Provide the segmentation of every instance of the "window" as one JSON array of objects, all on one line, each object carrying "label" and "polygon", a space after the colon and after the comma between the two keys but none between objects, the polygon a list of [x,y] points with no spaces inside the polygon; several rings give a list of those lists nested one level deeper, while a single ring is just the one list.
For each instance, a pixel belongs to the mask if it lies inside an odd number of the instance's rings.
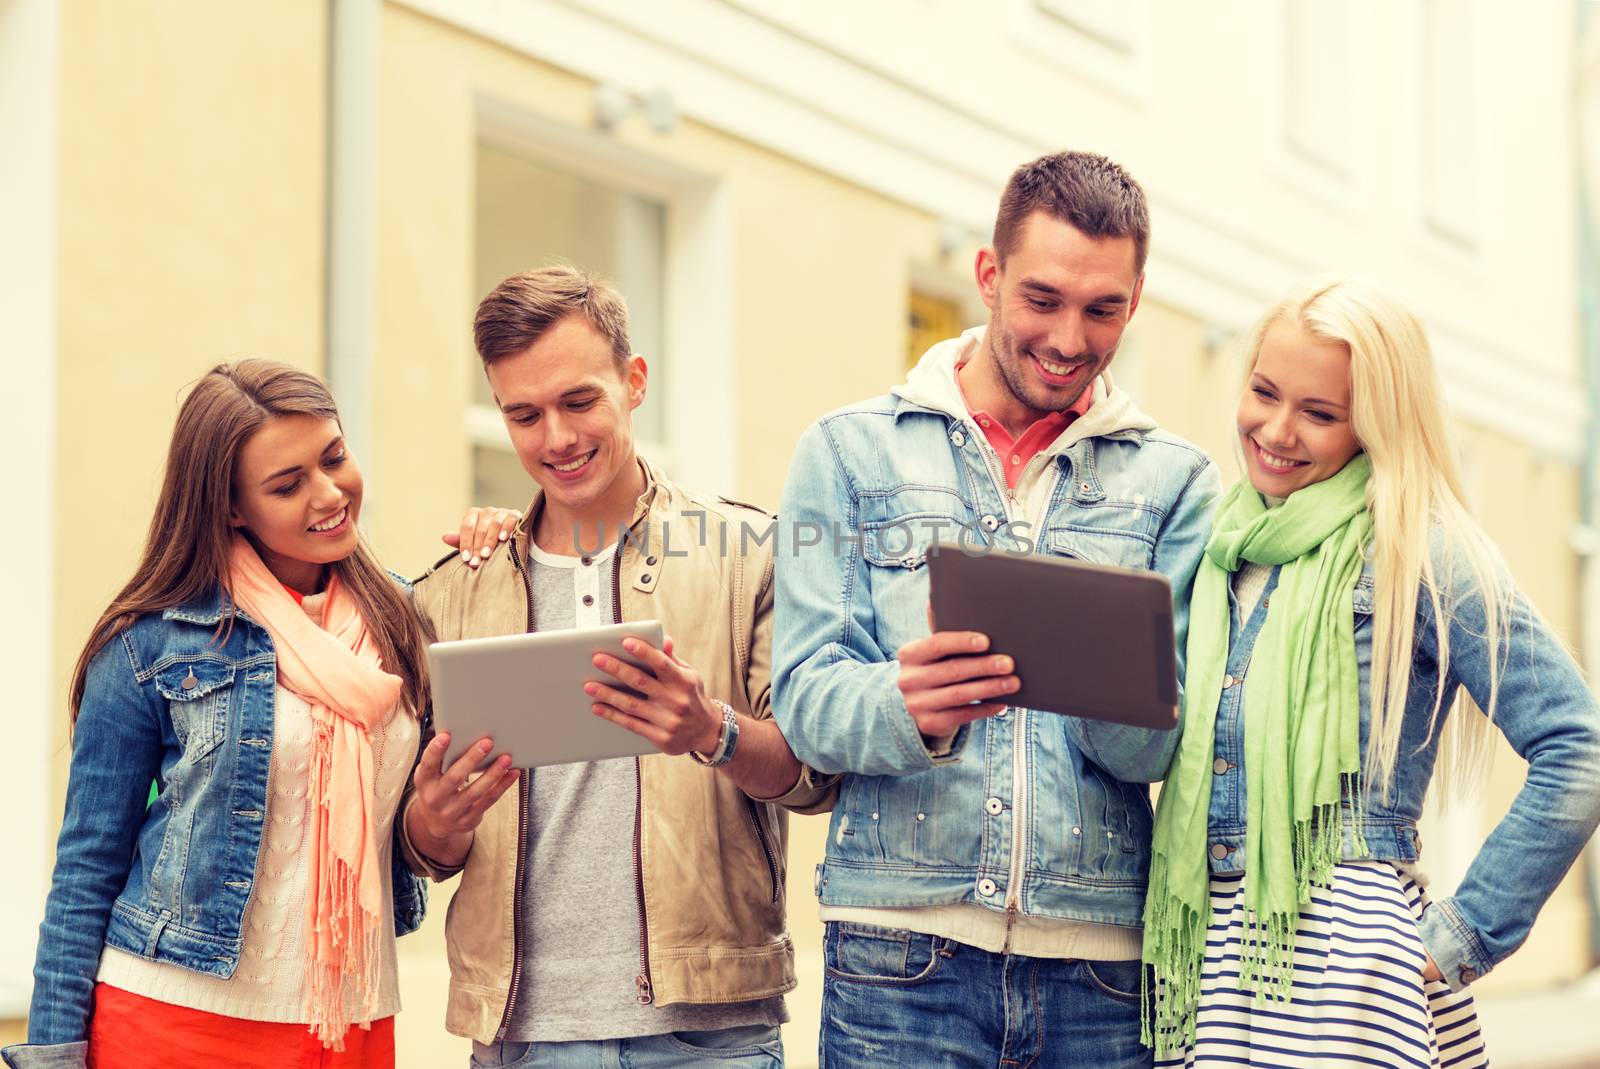
[{"label": "window", "polygon": [[1300,159],[1334,176],[1348,176],[1352,147],[1351,108],[1352,36],[1351,13],[1345,6],[1314,0],[1289,0],[1286,23],[1284,140],[1288,150]]},{"label": "window", "polygon": [[1477,228],[1478,168],[1478,86],[1474,5],[1453,0],[1426,0],[1423,9],[1423,62],[1424,94],[1422,142],[1424,147],[1423,194],[1425,221],[1435,233],[1461,244],[1472,244]]},{"label": "window", "polygon": [[1135,17],[1127,0],[1035,0],[1036,6],[1044,13],[1058,19],[1100,43],[1122,51],[1131,51],[1136,43]]},{"label": "window", "polygon": [[[650,384],[645,403],[634,412],[634,435],[639,450],[648,456],[661,449],[667,438],[664,337],[664,276],[668,215],[665,202],[597,181],[585,173],[564,169],[496,139],[484,138],[477,147],[474,294],[480,298],[508,275],[561,260],[615,282],[629,304],[631,345],[650,365]],[[530,495],[529,479],[515,456],[481,367],[470,363],[472,409],[466,422],[473,449],[473,502],[520,507]]]},{"label": "window", "polygon": [[906,368],[914,367],[928,349],[939,342],[956,337],[964,328],[960,304],[956,299],[914,290],[908,296],[908,347]]}]

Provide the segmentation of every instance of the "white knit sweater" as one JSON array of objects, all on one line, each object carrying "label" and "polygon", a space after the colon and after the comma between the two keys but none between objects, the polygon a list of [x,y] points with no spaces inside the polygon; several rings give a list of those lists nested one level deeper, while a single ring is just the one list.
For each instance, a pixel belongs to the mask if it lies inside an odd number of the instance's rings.
[{"label": "white knit sweater", "polygon": [[[97,979],[123,990],[171,1004],[254,1021],[307,1022],[306,902],[309,877],[308,827],[311,816],[308,771],[312,740],[312,719],[309,704],[280,686],[276,690],[275,722],[264,830],[253,889],[243,917],[244,949],[233,976],[227,979],[194,972],[169,963],[152,961],[107,946],[103,951]],[[374,759],[374,832],[384,897],[380,914],[386,935],[380,948],[378,989],[374,994],[372,1021],[395,1014],[399,1008],[395,943],[392,934],[391,834],[398,804],[416,752],[419,728],[416,720],[399,707],[371,735]],[[357,1000],[347,991],[346,1006],[359,1023]]]}]

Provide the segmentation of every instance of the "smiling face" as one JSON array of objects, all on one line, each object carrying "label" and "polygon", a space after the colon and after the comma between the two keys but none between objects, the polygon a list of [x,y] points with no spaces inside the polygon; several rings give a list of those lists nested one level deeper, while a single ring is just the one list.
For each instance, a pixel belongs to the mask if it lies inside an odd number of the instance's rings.
[{"label": "smiling face", "polygon": [[[1045,212],[1035,211],[1023,223],[1014,246],[1001,264],[992,248],[979,252],[976,270],[980,293],[991,314],[984,348],[969,363],[978,396],[969,398],[977,408],[1006,413],[1007,422],[1026,423],[1073,406],[1110,362],[1138,302],[1143,279],[1137,265],[1136,243],[1132,237],[1093,238]],[[993,397],[982,396],[986,382]]]},{"label": "smiling face", "polygon": [[340,427],[334,420],[312,415],[287,415],[270,418],[241,448],[234,468],[230,524],[248,534],[265,564],[280,581],[304,594],[321,588],[325,566],[348,557],[359,546],[358,521],[363,489],[362,473],[345,446]]},{"label": "smiling face", "polygon": [[1250,483],[1262,494],[1280,498],[1337,474],[1360,449],[1351,421],[1351,362],[1348,346],[1308,335],[1300,324],[1291,319],[1280,319],[1267,329],[1237,411],[1237,425]]},{"label": "smiling face", "polygon": [[598,521],[610,525],[625,519],[642,487],[632,436],[631,413],[644,400],[647,377],[646,361],[635,355],[621,368],[608,341],[579,313],[563,318],[525,349],[490,363],[485,371],[522,466],[543,489],[551,518],[561,523]]}]

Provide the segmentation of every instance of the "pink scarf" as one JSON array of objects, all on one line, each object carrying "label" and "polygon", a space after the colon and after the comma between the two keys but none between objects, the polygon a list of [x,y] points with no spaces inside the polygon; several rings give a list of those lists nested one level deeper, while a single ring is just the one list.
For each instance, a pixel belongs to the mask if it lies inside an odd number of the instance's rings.
[{"label": "pink scarf", "polygon": [[244,536],[234,535],[229,584],[237,606],[268,630],[276,650],[278,684],[309,703],[314,727],[310,777],[312,819],[309,831],[310,870],[307,933],[310,1028],[325,1045],[341,1051],[350,1022],[345,1011],[345,987],[353,983],[366,1024],[376,989],[384,897],[371,814],[375,771],[369,731],[389,718],[399,699],[403,683],[385,670],[352,597],[335,576],[328,583],[322,628],[318,627],[269,570]]}]

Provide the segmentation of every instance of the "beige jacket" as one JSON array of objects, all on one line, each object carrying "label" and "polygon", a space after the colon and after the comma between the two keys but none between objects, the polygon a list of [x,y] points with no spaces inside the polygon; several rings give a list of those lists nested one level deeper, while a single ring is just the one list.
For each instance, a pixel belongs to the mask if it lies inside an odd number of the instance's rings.
[{"label": "beige jacket", "polygon": [[[745,796],[727,776],[682,757],[655,755],[638,759],[639,790],[634,843],[636,887],[641,907],[639,1000],[658,1004],[738,1002],[777,995],[795,987],[793,951],[785,920],[786,808],[814,814],[832,807],[837,785],[804,768],[796,785],[783,797],[764,801]],[[619,553],[613,596],[622,620],[659,619],[675,644],[675,654],[702,674],[707,693],[756,718],[769,718],[773,600],[773,517],[746,505],[692,495],[664,480],[645,465],[647,484]],[[462,871],[462,882],[449,907],[446,932],[451,981],[445,1026],[450,1032],[486,1043],[495,1041],[510,1019],[520,980],[520,929],[529,793],[525,776],[516,792],[509,792],[486,814],[462,870],[436,865],[402,835],[406,858],[416,872],[441,880]],[[441,641],[524,632],[534,628],[526,566],[531,528],[542,503],[537,495],[510,545],[474,571],[454,556],[423,575],[414,588],[417,607]]]}]

